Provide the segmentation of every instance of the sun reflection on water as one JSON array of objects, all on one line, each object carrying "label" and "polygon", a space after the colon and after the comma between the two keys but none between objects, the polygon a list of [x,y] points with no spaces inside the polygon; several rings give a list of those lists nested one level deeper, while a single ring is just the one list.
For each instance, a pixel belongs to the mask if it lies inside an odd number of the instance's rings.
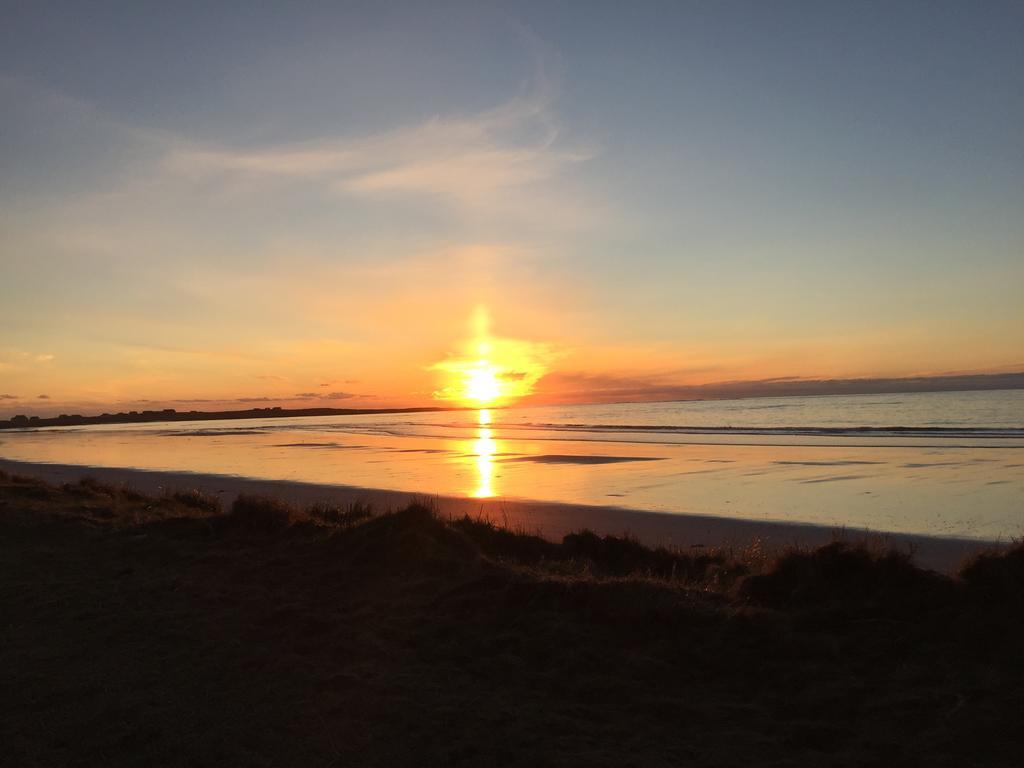
[{"label": "sun reflection on water", "polygon": [[497,451],[497,443],[493,436],[493,432],[490,426],[491,422],[491,412],[487,409],[479,409],[478,414],[477,436],[472,445],[472,454],[475,458],[477,473],[477,486],[473,492],[473,496],[477,498],[489,498],[496,495],[493,485],[494,473],[494,457]]}]

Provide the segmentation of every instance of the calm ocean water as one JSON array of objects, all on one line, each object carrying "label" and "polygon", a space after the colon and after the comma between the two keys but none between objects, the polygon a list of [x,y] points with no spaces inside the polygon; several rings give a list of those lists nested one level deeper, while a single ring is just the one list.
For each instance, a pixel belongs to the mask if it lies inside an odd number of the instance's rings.
[{"label": "calm ocean water", "polygon": [[184,471],[380,488],[439,495],[521,498],[617,506],[657,511],[816,523],[846,528],[1002,539],[1024,535],[1024,390],[1010,391],[754,399],[718,401],[566,406],[412,414],[51,428],[0,432],[0,457],[28,461]]}]

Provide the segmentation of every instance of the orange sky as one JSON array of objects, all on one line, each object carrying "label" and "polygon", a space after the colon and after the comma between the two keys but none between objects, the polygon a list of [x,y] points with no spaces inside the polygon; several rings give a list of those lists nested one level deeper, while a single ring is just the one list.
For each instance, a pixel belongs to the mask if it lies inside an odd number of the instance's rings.
[{"label": "orange sky", "polygon": [[0,415],[153,407],[240,408],[252,405],[417,406],[447,402],[475,335],[474,311],[487,307],[491,334],[511,356],[503,381],[529,381],[531,403],[665,397],[690,385],[776,378],[892,377],[1021,370],[1024,360],[1024,189],[1021,45],[994,8],[982,46],[961,22],[927,29],[879,10],[759,11],[749,24],[713,3],[662,9],[661,15],[610,11],[586,26],[556,7],[383,11],[333,6],[305,14],[221,8],[122,17],[114,7],[77,14],[25,13],[13,18],[0,68],[0,169]]},{"label": "orange sky", "polygon": [[[49,397],[8,397],[0,405],[8,413],[96,412],[108,409],[173,407],[179,410],[262,407],[396,407],[430,405],[479,405],[603,401],[625,399],[666,399],[676,387],[793,376],[814,379],[881,377],[1022,370],[1024,366],[998,365],[999,358],[1012,359],[1011,349],[962,349],[929,355],[926,349],[907,355],[913,335],[895,333],[884,343],[873,337],[798,342],[763,339],[754,354],[749,353],[750,339],[727,345],[643,342],[612,338],[603,343],[585,333],[587,313],[569,308],[528,311],[506,304],[510,322],[493,310],[482,334],[478,309],[457,313],[412,297],[396,303],[394,313],[360,312],[360,331],[375,341],[323,337],[292,340],[243,331],[235,344],[197,340],[194,346],[112,345],[101,342],[84,348],[47,347],[57,351],[33,354],[19,350],[6,359],[3,370],[5,389]],[[480,402],[464,396],[465,370],[482,360],[510,383],[495,400]],[[310,316],[322,318],[328,301],[303,301]],[[351,329],[354,324],[341,314],[336,321]],[[480,339],[487,339],[487,350],[479,352]]]}]

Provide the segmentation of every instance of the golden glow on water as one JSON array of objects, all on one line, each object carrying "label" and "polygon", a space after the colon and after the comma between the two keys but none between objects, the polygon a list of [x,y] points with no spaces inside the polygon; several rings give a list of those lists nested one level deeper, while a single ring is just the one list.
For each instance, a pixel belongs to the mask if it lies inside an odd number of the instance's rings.
[{"label": "golden glow on water", "polygon": [[[609,442],[590,433],[511,428],[515,415],[498,418],[496,410],[483,409],[442,414],[383,415],[368,423],[366,417],[329,417],[320,422],[286,419],[111,426],[65,430],[12,430],[3,434],[0,457],[23,461],[204,473],[331,485],[343,478],[354,487],[485,499],[513,498],[595,505],[624,505],[641,510],[711,515],[750,520],[780,520],[842,528],[1006,539],[1024,534],[1020,503],[1024,489],[1021,439],[993,439],[979,448],[929,439],[883,446],[859,437],[834,445],[835,438],[793,436],[777,443],[711,443],[706,435],[695,435],[690,442]],[[189,479],[179,479],[171,487],[189,488]],[[448,420],[451,428],[439,431],[438,420]]]},{"label": "golden glow on water", "polygon": [[431,369],[442,372],[445,378],[443,386],[433,394],[435,398],[478,408],[507,404],[532,393],[535,384],[547,371],[547,359],[551,353],[545,345],[518,340],[493,337],[490,333],[490,323],[486,308],[478,306],[473,319],[473,339],[462,344],[462,351],[434,365]]},{"label": "golden glow on water", "polygon": [[475,498],[489,498],[496,495],[493,484],[494,478],[494,457],[497,451],[497,443],[493,436],[493,432],[490,426],[491,422],[490,410],[482,409],[478,413],[478,421],[477,436],[472,445],[472,454],[474,455],[477,473],[477,484],[472,494]]}]

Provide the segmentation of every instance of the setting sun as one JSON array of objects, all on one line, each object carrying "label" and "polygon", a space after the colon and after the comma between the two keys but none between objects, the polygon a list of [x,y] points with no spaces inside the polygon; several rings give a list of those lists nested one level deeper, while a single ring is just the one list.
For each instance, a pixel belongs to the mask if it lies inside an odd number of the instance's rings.
[{"label": "setting sun", "polygon": [[434,397],[472,407],[484,407],[509,404],[531,393],[538,380],[547,372],[547,360],[552,355],[546,345],[519,340],[491,337],[490,332],[490,320],[486,308],[478,307],[474,313],[472,323],[474,338],[463,344],[464,353],[451,356],[431,367],[445,375],[444,385],[434,393]]},{"label": "setting sun", "polygon": [[493,365],[486,361],[480,361],[479,367],[467,371],[465,392],[466,398],[482,406],[490,405],[501,396],[501,383]]}]

